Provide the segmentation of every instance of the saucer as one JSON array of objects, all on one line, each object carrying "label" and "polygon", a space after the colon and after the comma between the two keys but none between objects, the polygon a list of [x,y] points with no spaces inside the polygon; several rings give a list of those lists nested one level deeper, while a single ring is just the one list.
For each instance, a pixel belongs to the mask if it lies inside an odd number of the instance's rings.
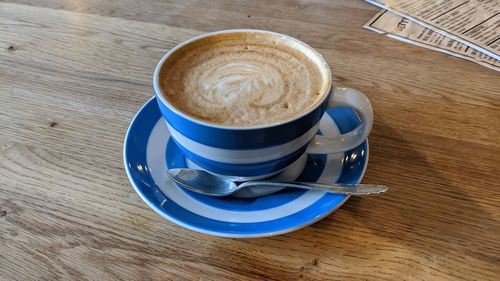
[{"label": "saucer", "polygon": [[[170,221],[191,230],[212,235],[235,238],[261,237],[281,234],[296,230],[320,220],[342,205],[349,197],[315,190],[306,191],[292,188],[276,189],[265,187],[256,187],[247,190],[243,190],[231,197],[211,197],[192,192],[176,185],[166,175],[166,169],[186,167],[196,168],[195,164],[186,159],[172,139],[159,110],[156,99],[152,98],[141,108],[132,121],[125,138],[124,151],[124,161],[128,177],[137,193],[152,209]],[[273,178],[279,180],[292,180],[329,183],[336,182],[354,184],[361,181],[368,163],[368,140],[358,147],[348,152],[328,155],[304,155],[289,167]],[[335,136],[353,129],[360,123],[357,116],[350,108],[336,108],[327,110],[320,122],[318,134]]]}]

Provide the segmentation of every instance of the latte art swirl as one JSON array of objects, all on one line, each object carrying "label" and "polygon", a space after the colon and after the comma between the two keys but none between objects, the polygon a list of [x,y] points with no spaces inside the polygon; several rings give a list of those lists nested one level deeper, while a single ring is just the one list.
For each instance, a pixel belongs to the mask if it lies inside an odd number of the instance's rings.
[{"label": "latte art swirl", "polygon": [[263,64],[255,64],[251,62],[242,62],[226,63],[222,62],[222,64],[215,66],[211,71],[207,71],[201,74],[197,81],[199,85],[208,95],[200,97],[212,103],[213,106],[230,106],[245,100],[249,103],[253,103],[258,104],[260,99],[264,98],[266,92],[275,91],[280,89],[282,93],[283,86],[283,82],[279,72]]},{"label": "latte art swirl", "polygon": [[166,63],[160,74],[160,81],[167,100],[181,111],[198,119],[213,123],[232,126],[253,126],[274,123],[290,119],[311,108],[325,93],[325,78],[318,64],[298,49],[287,45],[276,44],[276,40],[264,38],[239,36],[226,38],[195,44]]}]

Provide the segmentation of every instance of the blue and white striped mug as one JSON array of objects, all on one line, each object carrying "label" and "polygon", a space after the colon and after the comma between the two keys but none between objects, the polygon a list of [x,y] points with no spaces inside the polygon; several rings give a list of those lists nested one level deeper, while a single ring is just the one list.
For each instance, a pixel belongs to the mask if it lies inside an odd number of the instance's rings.
[{"label": "blue and white striped mug", "polygon": [[[240,180],[258,179],[268,177],[285,169],[297,160],[305,153],[324,154],[337,153],[353,149],[365,141],[373,126],[373,111],[369,100],[361,92],[347,88],[335,88],[332,83],[333,78],[327,63],[321,55],[310,46],[294,38],[282,34],[260,30],[240,29],[238,30],[226,30],[204,34],[186,41],[177,46],[164,55],[156,67],[153,82],[158,104],[173,139],[187,158],[200,167],[212,173]],[[166,60],[175,53],[192,43],[205,38],[227,33],[241,33],[264,34],[278,37],[282,40],[291,40],[300,46],[301,50],[306,50],[316,56],[322,62],[317,66],[328,73],[328,85],[319,102],[308,110],[284,122],[247,127],[226,126],[207,122],[190,116],[177,109],[167,100],[160,84],[160,72]],[[334,137],[316,135],[320,121],[326,109],[331,107],[350,107],[357,113],[361,120],[361,124],[350,132]]]}]

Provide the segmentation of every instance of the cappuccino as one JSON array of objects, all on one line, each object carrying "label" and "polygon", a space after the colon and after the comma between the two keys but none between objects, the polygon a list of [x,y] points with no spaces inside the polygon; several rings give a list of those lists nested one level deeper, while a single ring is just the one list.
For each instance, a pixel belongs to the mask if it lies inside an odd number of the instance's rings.
[{"label": "cappuccino", "polygon": [[278,123],[288,121],[315,107],[329,91],[331,81],[329,69],[322,57],[310,47],[295,39],[279,34],[260,32],[236,32],[222,33],[192,41],[174,52],[165,62],[160,71],[159,80],[163,95],[176,109],[196,119],[220,125],[236,127],[248,127]]}]

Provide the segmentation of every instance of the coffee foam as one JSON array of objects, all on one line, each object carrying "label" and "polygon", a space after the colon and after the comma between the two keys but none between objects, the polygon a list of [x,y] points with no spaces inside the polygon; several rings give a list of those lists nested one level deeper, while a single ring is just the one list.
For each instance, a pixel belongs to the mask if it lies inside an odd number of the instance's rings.
[{"label": "coffee foam", "polygon": [[197,119],[221,125],[246,127],[276,123],[288,120],[308,110],[320,101],[329,89],[329,77],[328,66],[323,67],[324,61],[319,54],[303,43],[282,35],[263,33],[243,33],[223,33],[195,41],[180,48],[167,59],[160,72],[160,84],[167,100],[180,111]]}]

